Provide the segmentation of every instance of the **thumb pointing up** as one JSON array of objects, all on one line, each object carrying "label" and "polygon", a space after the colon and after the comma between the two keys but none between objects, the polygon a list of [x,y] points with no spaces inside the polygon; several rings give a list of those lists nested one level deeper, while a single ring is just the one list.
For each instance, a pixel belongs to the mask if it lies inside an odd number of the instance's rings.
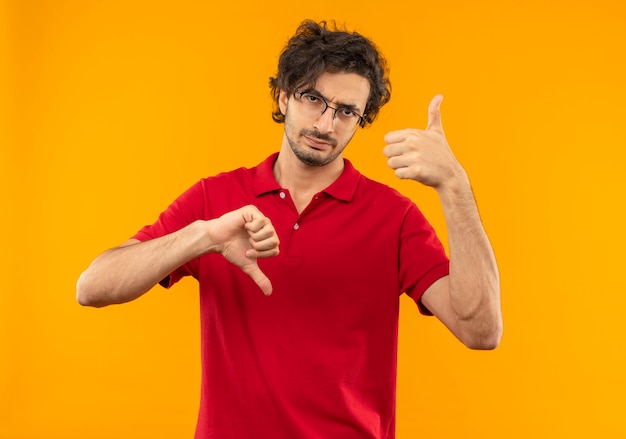
[{"label": "thumb pointing up", "polygon": [[443,99],[443,95],[437,94],[431,101],[429,105],[428,112],[428,122],[426,130],[429,131],[435,131],[443,135],[444,134],[442,125],[441,121],[440,106]]}]

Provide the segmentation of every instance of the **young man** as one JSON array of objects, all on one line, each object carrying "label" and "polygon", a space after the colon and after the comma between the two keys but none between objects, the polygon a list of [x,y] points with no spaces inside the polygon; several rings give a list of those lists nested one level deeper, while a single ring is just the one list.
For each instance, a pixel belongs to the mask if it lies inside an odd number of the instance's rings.
[{"label": "young man", "polygon": [[360,175],[342,154],[358,127],[371,123],[391,95],[384,60],[371,42],[361,36],[305,20],[281,54],[277,77],[269,81],[275,101],[273,119],[285,125],[280,151],[254,168],[237,170],[201,180],[181,196],[150,226],[144,227],[129,241],[100,255],[80,277],[77,287],[77,298],[82,305],[101,306],[134,300],[159,283],[168,287],[187,274],[199,280],[202,341],[202,389],[196,438],[393,438],[395,433],[395,389],[399,295],[410,294],[424,314],[435,314],[468,348],[491,349],[498,345],[502,333],[498,271],[493,253],[481,223],[467,176],[447,145],[439,115],[440,95],[431,100],[426,130],[410,129],[387,133],[384,152],[397,176],[433,187],[439,194],[447,222],[450,260],[429,224],[412,202],[392,189]]}]

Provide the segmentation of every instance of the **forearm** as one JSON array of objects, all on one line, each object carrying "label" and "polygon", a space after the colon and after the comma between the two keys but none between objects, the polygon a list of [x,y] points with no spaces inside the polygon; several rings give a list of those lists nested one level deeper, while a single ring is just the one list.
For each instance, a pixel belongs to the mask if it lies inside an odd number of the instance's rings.
[{"label": "forearm", "polygon": [[174,270],[190,260],[211,250],[210,243],[205,232],[203,221],[197,221],[178,231],[149,241],[132,243],[108,250],[97,257],[87,269],[81,275],[77,283],[77,301],[83,305],[99,307],[131,301],[139,297],[145,293]]},{"label": "forearm", "polygon": [[450,305],[457,318],[458,329],[466,344],[476,346],[494,346],[498,344],[502,330],[502,322],[500,300],[500,283],[498,269],[493,250],[482,224],[467,175],[462,171],[446,186],[438,189],[447,225],[450,256],[450,266],[449,287]]}]

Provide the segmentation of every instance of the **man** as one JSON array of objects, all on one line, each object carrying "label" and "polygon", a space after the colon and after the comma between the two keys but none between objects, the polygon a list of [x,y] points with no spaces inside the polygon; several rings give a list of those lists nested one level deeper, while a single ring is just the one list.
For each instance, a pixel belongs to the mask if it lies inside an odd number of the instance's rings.
[{"label": "man", "polygon": [[441,95],[431,100],[426,130],[408,129],[386,134],[384,153],[397,176],[433,187],[439,194],[447,221],[450,261],[439,240],[415,205],[396,191],[359,174],[342,153],[358,128],[371,123],[391,95],[384,60],[372,43],[361,36],[305,20],[281,54],[277,76],[269,81],[275,101],[273,119],[285,125],[280,151],[254,168],[237,170],[201,180],[182,195],[150,226],[144,227],[131,240],[98,256],[77,282],[77,298],[82,305],[101,306],[134,300],[159,283],[168,287],[187,274],[199,280],[203,362],[201,399],[196,438],[393,438],[395,434],[395,388],[399,295],[404,292],[414,299],[423,313],[436,315],[468,348],[491,349],[498,345],[502,333],[498,271],[493,253],[481,223],[467,176],[447,145],[440,118]]}]

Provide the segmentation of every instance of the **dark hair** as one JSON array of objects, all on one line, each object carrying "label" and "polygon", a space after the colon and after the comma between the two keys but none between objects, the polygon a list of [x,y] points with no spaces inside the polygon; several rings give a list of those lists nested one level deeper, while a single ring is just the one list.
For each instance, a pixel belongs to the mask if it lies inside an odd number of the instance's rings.
[{"label": "dark hair", "polygon": [[296,32],[290,39],[280,55],[277,76],[269,78],[273,102],[272,120],[282,124],[286,118],[279,109],[279,95],[281,90],[293,95],[298,89],[312,89],[319,75],[325,72],[334,73],[342,72],[359,74],[369,80],[370,92],[364,112],[364,120],[360,123],[362,127],[373,122],[382,106],[391,99],[391,86],[388,76],[388,70],[385,59],[372,42],[358,33],[339,29],[333,21],[333,29],[328,29],[326,21],[318,23],[311,20],[306,20],[301,23]]}]

